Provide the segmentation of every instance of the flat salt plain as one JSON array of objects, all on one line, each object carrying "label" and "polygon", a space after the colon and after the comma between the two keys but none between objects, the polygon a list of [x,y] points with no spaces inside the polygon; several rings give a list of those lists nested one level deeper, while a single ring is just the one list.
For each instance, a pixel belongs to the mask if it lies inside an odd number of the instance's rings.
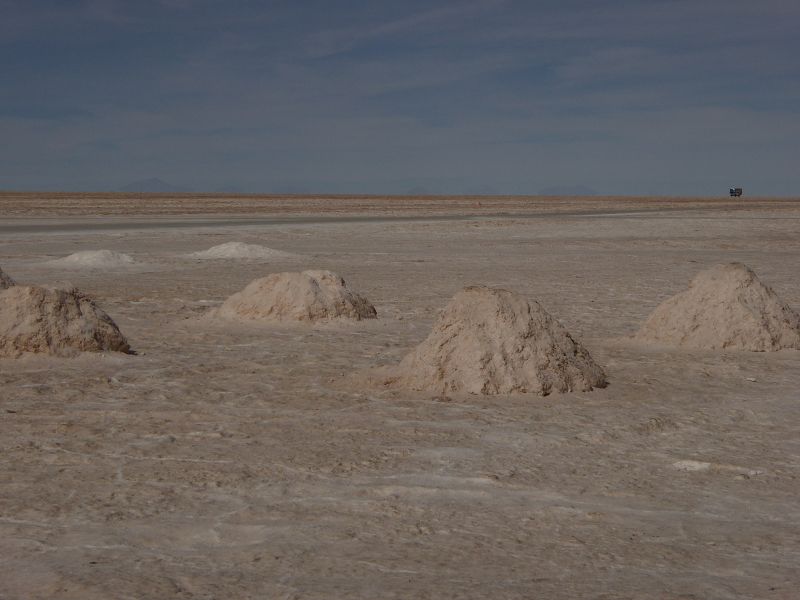
[{"label": "flat salt plain", "polygon": [[[797,598],[800,572],[800,353],[691,352],[643,346],[627,339],[658,303],[684,288],[697,271],[720,262],[743,261],[796,310],[800,307],[800,199],[326,198],[0,194],[0,266],[20,283],[76,284],[113,317],[140,355],[85,355],[76,359],[26,358],[0,362],[0,598],[777,598]],[[548,396],[442,397],[365,387],[361,372],[395,362],[426,336],[436,315],[457,290],[470,283],[502,286],[538,300],[577,337],[606,369],[611,384],[604,390]],[[331,269],[377,305],[379,320],[317,328],[220,326],[201,316],[252,280],[278,270]],[[291,254],[286,260],[194,260],[188,255],[227,242],[258,244]],[[137,262],[124,269],[60,269],[50,261],[76,252],[102,249],[129,254]]]}]

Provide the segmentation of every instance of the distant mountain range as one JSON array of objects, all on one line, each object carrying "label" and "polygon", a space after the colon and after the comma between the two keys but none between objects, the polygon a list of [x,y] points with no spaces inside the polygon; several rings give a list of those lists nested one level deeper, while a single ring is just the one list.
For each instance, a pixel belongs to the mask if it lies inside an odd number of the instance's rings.
[{"label": "distant mountain range", "polygon": [[[119,192],[136,193],[181,193],[196,191],[191,188],[174,184],[159,178],[154,177],[135,181],[119,188]],[[599,195],[598,191],[583,185],[564,185],[543,188],[538,191],[538,195],[549,196],[590,196]],[[310,190],[300,186],[287,184],[274,186],[270,193],[301,194],[310,193]],[[498,191],[493,187],[486,185],[478,185],[465,190],[466,195],[498,195]],[[233,194],[244,193],[243,189],[234,183],[225,183],[209,191],[213,193],[228,193]],[[434,195],[438,192],[421,185],[417,185],[406,190],[405,195],[416,196]]]},{"label": "distant mountain range", "polygon": [[415,186],[406,190],[405,195],[412,196],[424,196],[431,195],[431,191],[422,186]]},{"label": "distant mountain range", "polygon": [[582,185],[565,185],[563,186],[555,186],[544,188],[538,191],[538,195],[549,196],[589,196],[600,195],[597,191],[589,187]]},{"label": "distant mountain range", "polygon": [[149,178],[136,181],[122,187],[117,191],[132,193],[173,193],[188,192],[192,191],[191,189],[174,185],[157,178]]},{"label": "distant mountain range", "polygon": [[245,194],[246,192],[243,188],[235,184],[231,183],[226,183],[212,190],[214,193],[233,194]]}]

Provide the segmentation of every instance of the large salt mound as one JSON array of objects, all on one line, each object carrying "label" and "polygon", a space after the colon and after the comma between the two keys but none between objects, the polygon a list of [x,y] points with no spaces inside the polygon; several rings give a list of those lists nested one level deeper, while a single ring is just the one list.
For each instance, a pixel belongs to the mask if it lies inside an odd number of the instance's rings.
[{"label": "large salt mound", "polygon": [[265,246],[254,244],[247,244],[239,242],[228,242],[210,248],[206,250],[192,253],[188,256],[198,259],[239,259],[250,260],[290,258],[294,256],[289,253],[269,248]]},{"label": "large salt mound", "polygon": [[639,340],[668,345],[702,349],[729,349],[755,351],[773,351],[785,348],[800,348],[800,316],[783,303],[771,288],[763,284],[752,270],[739,262],[716,266],[701,272],[691,281],[689,289],[663,302],[649,317],[635,336]]},{"label": "large salt mound", "polygon": [[293,272],[272,274],[266,277],[255,280],[241,291],[231,296],[212,314],[224,318],[263,321],[304,321],[313,322],[337,318],[358,320],[376,317],[376,311],[373,305],[365,298],[350,290],[343,279],[330,271],[311,270],[299,273]]},{"label": "large salt mound", "polygon": [[0,269],[0,290],[2,290],[10,287],[16,285],[16,282],[9,276]]},{"label": "large salt mound", "polygon": [[12,286],[0,292],[0,357],[16,357],[24,353],[43,353],[55,355],[68,355],[80,351],[109,351],[130,352],[130,347],[112,319],[89,299],[76,290],[65,290],[28,286]]},{"label": "large salt mound", "polygon": [[552,392],[585,391],[606,385],[605,374],[588,353],[569,333],[538,304],[510,291],[482,286],[466,287],[454,296],[441,314],[428,338],[403,359],[397,369],[394,382],[402,387],[439,393],[458,392],[481,394],[531,393],[546,395]]},{"label": "large salt mound", "polygon": [[59,259],[52,260],[49,264],[67,268],[89,268],[106,269],[124,267],[134,264],[134,260],[130,255],[108,250],[91,250],[87,251],[80,251]]}]

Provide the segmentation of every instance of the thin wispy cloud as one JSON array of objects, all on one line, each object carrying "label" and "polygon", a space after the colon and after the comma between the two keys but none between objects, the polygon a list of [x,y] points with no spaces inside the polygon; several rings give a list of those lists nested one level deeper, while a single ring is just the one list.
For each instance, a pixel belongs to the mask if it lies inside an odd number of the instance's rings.
[{"label": "thin wispy cloud", "polygon": [[224,181],[253,192],[286,188],[338,192],[403,192],[416,186],[451,194],[484,187],[507,193],[533,193],[545,187],[584,184],[606,193],[719,193],[735,182],[762,194],[797,194],[800,182],[786,155],[800,151],[800,4],[776,0],[755,3],[735,0],[628,2],[592,0],[526,2],[515,0],[373,2],[350,0],[334,3],[322,0],[260,2],[200,0],[87,0],[69,3],[44,0],[29,3],[0,1],[0,70],[10,76],[0,90],[0,188],[69,188],[116,189],[133,180],[155,176],[192,189],[216,189]]}]

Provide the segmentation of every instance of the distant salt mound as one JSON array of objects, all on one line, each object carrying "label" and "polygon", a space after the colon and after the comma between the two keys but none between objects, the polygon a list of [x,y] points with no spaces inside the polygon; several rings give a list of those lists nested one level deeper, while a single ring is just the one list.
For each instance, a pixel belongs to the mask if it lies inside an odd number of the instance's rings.
[{"label": "distant salt mound", "polygon": [[76,290],[64,290],[30,286],[12,286],[0,292],[0,357],[17,357],[25,353],[40,353],[62,356],[84,351],[89,352],[111,351],[130,352],[130,348],[125,338],[111,318],[88,298]]},{"label": "distant salt mound", "polygon": [[289,253],[269,248],[265,246],[254,244],[247,244],[239,242],[229,242],[215,246],[203,251],[194,252],[188,256],[198,259],[215,260],[237,259],[244,260],[269,260],[290,258],[294,256]]},{"label": "distant salt mound", "polygon": [[90,250],[88,251],[80,251],[65,257],[51,261],[51,265],[67,268],[82,269],[80,268],[95,269],[109,269],[132,266],[136,261],[129,255],[109,250]]},{"label": "distant salt mound", "polygon": [[674,346],[702,349],[728,349],[754,351],[774,351],[784,348],[800,349],[800,316],[783,303],[771,288],[763,284],[751,269],[739,262],[716,266],[701,272],[691,281],[689,289],[670,298],[657,307],[634,337],[643,341]]},{"label": "distant salt mound", "polygon": [[9,276],[0,269],[0,290],[6,289],[15,285],[17,283]]},{"label": "distant salt mound", "polygon": [[341,277],[329,271],[312,270],[299,273],[295,272],[277,273],[253,281],[240,292],[234,294],[212,313],[213,316],[229,319],[270,322],[291,321],[315,322],[334,319],[344,319],[357,320],[375,318],[377,314],[373,305],[365,298],[349,289]]},{"label": "distant salt mound", "polygon": [[466,287],[454,296],[441,314],[428,337],[401,361],[389,383],[412,389],[437,393],[462,392],[487,395],[517,393],[548,394],[552,392],[587,391],[607,385],[604,371],[578,342],[536,302],[509,291],[482,286]]}]

